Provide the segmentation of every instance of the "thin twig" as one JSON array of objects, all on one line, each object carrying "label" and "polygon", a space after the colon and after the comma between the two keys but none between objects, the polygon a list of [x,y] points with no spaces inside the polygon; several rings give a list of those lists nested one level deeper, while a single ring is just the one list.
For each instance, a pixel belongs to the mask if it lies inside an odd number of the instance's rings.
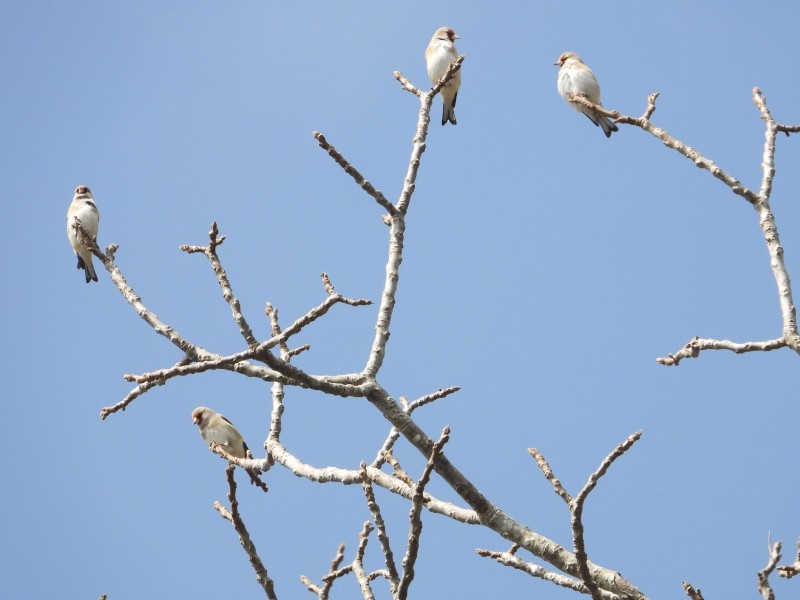
[{"label": "thin twig", "polygon": [[221,515],[232,523],[239,536],[241,545],[247,554],[251,564],[256,572],[256,578],[270,600],[277,600],[273,582],[269,577],[267,571],[260,558],[238,510],[238,501],[236,497],[236,485],[234,477],[234,466],[230,463],[226,470],[226,475],[229,486],[228,498],[231,506],[230,511],[225,510],[219,502],[215,502],[215,507]]},{"label": "thin twig", "polygon": [[359,186],[372,197],[391,215],[396,214],[397,210],[395,206],[386,198],[381,191],[374,188],[371,183],[364,178],[359,171],[352,166],[326,139],[322,133],[314,131],[313,135],[319,143],[320,147],[324,149],[345,172],[352,177]]},{"label": "thin twig", "polygon": [[[484,549],[477,549],[476,553],[480,556],[494,559],[499,563],[516,569],[526,573],[532,576],[581,593],[587,594],[590,592],[581,581],[546,569],[539,565],[525,561],[511,552],[501,552]],[[621,596],[602,590],[600,592],[602,600],[621,600]]]},{"label": "thin twig", "polygon": [[399,581],[399,575],[397,571],[390,542],[384,521],[379,506],[376,501],[371,481],[367,473],[367,465],[362,461],[360,465],[360,473],[361,481],[365,494],[366,500],[376,528],[377,536],[383,552],[388,574],[388,579],[392,596],[396,596],[397,588]]},{"label": "thin twig", "polygon": [[543,474],[553,487],[556,494],[564,500],[568,506],[572,504],[572,498],[555,475],[543,455],[535,448],[529,448],[528,451],[536,461]]},{"label": "thin twig", "polygon": [[769,575],[773,572],[781,558],[781,549],[782,543],[779,541],[773,545],[769,535],[768,540],[769,559],[767,565],[758,574],[758,586],[759,592],[762,596],[763,600],[775,600],[774,593],[770,586],[768,579]]}]

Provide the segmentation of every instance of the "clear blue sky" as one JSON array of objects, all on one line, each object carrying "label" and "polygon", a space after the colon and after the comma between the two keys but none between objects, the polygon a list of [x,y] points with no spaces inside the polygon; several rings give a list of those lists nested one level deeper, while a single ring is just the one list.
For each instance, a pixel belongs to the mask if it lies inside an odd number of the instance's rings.
[{"label": "clear blue sky", "polygon": [[[619,571],[653,598],[682,597],[681,580],[693,582],[710,598],[755,597],[756,573],[767,561],[767,534],[783,540],[787,562],[799,535],[797,458],[800,454],[800,359],[791,351],[744,355],[709,353],[668,370],[654,359],[678,350],[694,335],[744,341],[778,337],[781,323],[775,285],[755,212],[719,182],[642,131],[625,126],[609,140],[557,95],[554,61],[566,49],[580,53],[600,78],[605,106],[639,116],[651,91],[662,92],[652,120],[757,190],[764,134],[751,89],[759,85],[779,122],[800,123],[796,1],[749,4],[674,2],[648,7],[638,3],[455,3],[93,2],[6,2],[0,10],[1,142],[6,252],[1,302],[6,449],[0,458],[6,513],[0,525],[0,570],[5,598],[262,598],[234,531],[212,508],[216,499],[227,503],[223,461],[207,451],[189,417],[194,405],[208,404],[233,420],[257,452],[267,432],[270,386],[224,373],[172,380],[103,422],[99,410],[122,399],[131,387],[121,376],[171,366],[181,356],[142,322],[99,268],[100,284],[85,285],[65,235],[65,213],[76,184],[89,184],[101,209],[100,243],[120,243],[116,262],[149,308],[188,338],[215,352],[231,353],[244,347],[205,258],[178,252],[178,244],[205,244],[212,219],[228,238],[219,253],[258,337],[268,335],[263,305],[272,301],[286,324],[322,300],[321,271],[347,296],[380,299],[388,236],[378,208],[317,146],[310,133],[319,130],[388,197],[396,200],[406,169],[419,103],[391,77],[394,69],[427,86],[423,50],[437,26],[452,26],[465,56],[456,127],[440,127],[438,99],[409,217],[395,319],[381,382],[395,396],[415,397],[454,384],[463,391],[416,414],[431,436],[451,424],[448,455],[500,508],[570,548],[569,515],[525,449],[539,447],[569,490],[576,492],[610,449],[640,428],[645,436],[607,475],[586,505],[587,547],[594,562]],[[239,506],[281,598],[306,598],[299,574],[320,580],[341,541],[350,561],[367,509],[358,488],[313,484],[276,469],[268,474],[269,495],[242,484]],[[508,548],[495,534],[427,515],[413,598],[576,597],[475,555],[474,547]],[[304,462],[353,468],[374,455],[389,428],[367,403],[287,389],[283,441]],[[298,340],[313,346],[296,364],[314,373],[355,372],[367,359],[376,311],[339,306]],[[791,275],[800,283],[800,138],[779,137],[773,204]],[[379,493],[398,555],[407,527],[407,505]],[[422,461],[403,443],[397,453],[410,473],[419,475]],[[797,583],[772,578],[783,599],[797,593]],[[333,598],[353,598],[353,579],[335,586]],[[382,563],[373,537],[368,568]],[[436,479],[430,491],[453,499]]]}]

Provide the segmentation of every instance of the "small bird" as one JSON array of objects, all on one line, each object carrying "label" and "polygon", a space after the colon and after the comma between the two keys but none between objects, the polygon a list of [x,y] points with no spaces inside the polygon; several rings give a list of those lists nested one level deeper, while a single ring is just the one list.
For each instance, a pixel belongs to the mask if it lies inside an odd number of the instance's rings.
[{"label": "small bird", "polygon": [[612,132],[618,131],[618,126],[606,117],[580,104],[569,102],[569,94],[585,96],[590,102],[602,106],[600,87],[593,72],[575,52],[564,52],[554,64],[560,67],[557,83],[558,93],[576,110],[583,113],[597,126],[601,127],[606,137],[610,137]]},{"label": "small bird", "polygon": [[197,426],[202,437],[209,445],[216,443],[222,446],[228,454],[238,458],[247,458],[248,448],[241,434],[227,418],[207,407],[196,407],[192,413],[192,421]]},{"label": "small bird", "polygon": [[[458,57],[458,52],[453,41],[460,38],[450,27],[440,27],[434,34],[425,52],[427,71],[431,80],[434,85],[444,76],[450,66]],[[442,126],[449,122],[455,125],[457,124],[454,108],[456,104],[457,96],[461,82],[461,70],[459,69],[452,78],[441,90],[441,95],[443,102]]]},{"label": "small bird", "polygon": [[92,254],[88,247],[79,240],[78,233],[73,227],[76,218],[80,220],[82,226],[93,238],[97,237],[99,222],[99,213],[90,190],[86,185],[80,185],[76,187],[74,196],[67,213],[67,228],[68,238],[77,257],[77,269],[84,269],[86,284],[92,280],[97,282],[98,278],[93,265]]}]

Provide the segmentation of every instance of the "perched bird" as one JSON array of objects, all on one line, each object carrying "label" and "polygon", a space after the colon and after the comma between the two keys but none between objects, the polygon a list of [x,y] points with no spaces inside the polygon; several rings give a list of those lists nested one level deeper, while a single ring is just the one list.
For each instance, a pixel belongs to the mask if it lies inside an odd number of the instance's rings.
[{"label": "perched bird", "polygon": [[99,222],[99,213],[90,190],[87,186],[81,185],[75,189],[75,193],[67,214],[67,231],[69,240],[77,257],[77,269],[84,269],[86,284],[92,280],[97,282],[98,278],[93,265],[92,254],[88,247],[79,240],[78,233],[73,227],[76,218],[80,220],[81,225],[93,238],[97,237]]},{"label": "perched bird", "polygon": [[231,455],[238,458],[247,458],[248,448],[241,434],[227,418],[207,407],[196,407],[192,413],[192,421],[197,426],[202,437],[207,444],[218,443]]},{"label": "perched bird", "polygon": [[583,113],[597,126],[601,127],[606,137],[610,137],[612,132],[618,131],[618,126],[604,116],[580,104],[569,102],[569,94],[585,96],[589,101],[597,105],[602,106],[600,87],[594,74],[590,68],[586,66],[581,58],[573,52],[564,52],[554,64],[560,67],[557,83],[558,93],[576,110]]},{"label": "perched bird", "polygon": [[[427,71],[430,78],[434,85],[444,76],[450,66],[458,57],[458,52],[454,44],[454,39],[461,39],[450,27],[440,27],[434,34],[425,52]],[[448,122],[457,125],[454,109],[461,81],[461,70],[459,69],[448,83],[440,91],[443,102],[442,126]]]}]

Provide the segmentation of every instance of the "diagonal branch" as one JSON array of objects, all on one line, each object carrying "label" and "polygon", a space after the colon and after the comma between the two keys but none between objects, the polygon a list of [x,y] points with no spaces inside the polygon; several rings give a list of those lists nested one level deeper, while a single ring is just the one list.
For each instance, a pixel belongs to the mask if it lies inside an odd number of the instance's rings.
[{"label": "diagonal branch", "polygon": [[209,233],[210,242],[208,246],[200,246],[180,245],[179,249],[188,253],[202,253],[209,259],[213,271],[223,292],[223,297],[229,305],[234,319],[238,326],[243,337],[250,348],[257,347],[258,343],[246,319],[242,313],[240,303],[234,294],[226,273],[217,254],[216,248],[224,242],[225,236],[218,237],[219,230],[216,221],[213,221]]},{"label": "diagonal branch", "polygon": [[326,139],[322,133],[314,131],[313,135],[317,140],[321,148],[325,150],[344,171],[353,178],[358,185],[366,192],[375,199],[377,203],[385,209],[386,209],[390,216],[396,214],[397,210],[395,206],[385,197],[381,191],[374,188],[372,184],[363,177],[360,172],[351,165]]},{"label": "diagonal branch", "polygon": [[573,545],[579,574],[594,600],[602,600],[598,584],[593,578],[590,568],[587,553],[585,548],[584,531],[582,520],[583,507],[588,496],[596,486],[599,480],[607,471],[613,462],[619,458],[641,438],[642,431],[640,430],[627,438],[625,442],[618,445],[603,461],[598,469],[590,476],[588,481],[570,505],[572,516]]},{"label": "diagonal branch", "polygon": [[257,580],[270,600],[277,600],[273,582],[269,577],[267,571],[260,558],[238,510],[238,501],[236,497],[236,485],[234,477],[234,467],[231,463],[226,469],[226,474],[229,487],[228,497],[231,505],[230,511],[224,508],[219,502],[215,502],[215,508],[221,516],[232,523],[240,538],[240,542],[246,553],[256,573]]}]

